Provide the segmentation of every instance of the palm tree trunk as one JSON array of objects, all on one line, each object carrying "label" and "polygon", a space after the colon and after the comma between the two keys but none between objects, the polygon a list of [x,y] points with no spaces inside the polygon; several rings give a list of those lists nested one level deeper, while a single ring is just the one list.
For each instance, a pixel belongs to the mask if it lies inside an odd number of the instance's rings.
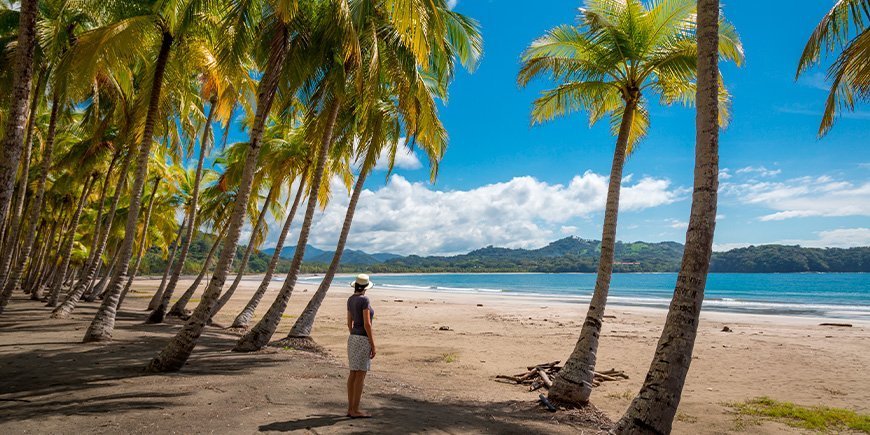
[{"label": "palm tree trunk", "polygon": [[243,352],[257,351],[266,345],[276,330],[294,289],[304,254],[317,202],[317,197],[323,177],[324,170],[340,106],[340,102],[336,98],[331,104],[323,137],[318,154],[317,164],[311,185],[306,211],[290,270],[279,293],[267,312],[255,326],[239,340],[233,350]]},{"label": "palm tree trunk", "polygon": [[141,202],[142,188],[147,177],[148,167],[148,160],[153,139],[154,126],[158,113],[163,78],[173,40],[172,36],[168,33],[164,33],[159,53],[157,57],[148,110],[137,157],[137,166],[134,181],[132,188],[124,239],[120,247],[120,254],[118,270],[114,272],[113,276],[102,304],[84,337],[82,342],[110,341],[114,327],[117,304],[127,272],[137,228]]},{"label": "palm tree trunk", "polygon": [[[96,221],[97,231],[100,234],[97,249],[92,252],[92,259],[79,282],[75,284],[74,292],[81,286],[88,288],[92,286],[96,276],[97,270],[101,263],[102,255],[106,249],[118,206],[120,202],[121,196],[125,190],[127,182],[127,173],[132,160],[133,153],[128,152],[122,161],[121,168],[118,175],[118,179],[109,212],[106,216],[105,228],[101,230],[103,226],[101,221]],[[84,293],[84,299],[90,302],[94,300],[96,295],[93,291]]]},{"label": "palm tree trunk", "polygon": [[697,332],[712,248],[717,207],[718,173],[718,36],[719,0],[698,0],[697,12],[698,64],[696,127],[696,150],[693,197],[684,253],[668,315],[650,368],[640,391],[617,424],[615,431],[621,434],[665,434],[670,433],[692,357],[693,348]]},{"label": "palm tree trunk", "polygon": [[328,291],[339,265],[351,226],[358,201],[368,174],[368,171],[361,171],[358,177],[347,209],[346,214],[334,255],[323,279],[317,290],[289,332],[288,338],[310,338],[311,331],[318,311]]},{"label": "palm tree trunk", "polygon": [[[114,167],[121,152],[120,146],[114,153],[111,161],[102,183],[98,208],[96,218],[94,222],[94,232],[87,262],[81,277],[80,281],[85,280],[87,276],[87,272],[95,261],[99,261],[97,254],[98,249],[101,239],[102,226],[102,221],[108,187],[111,182],[111,178],[114,173]],[[102,255],[102,251],[98,254]]]},{"label": "palm tree trunk", "polygon": [[95,173],[86,179],[77,207],[72,219],[66,243],[61,254],[61,267],[60,271],[62,279],[58,280],[53,286],[50,293],[47,306],[52,307],[56,306],[57,304],[60,291],[68,272],[72,250],[81,214],[85,204],[87,203],[87,198],[93,185],[97,178],[97,174]]},{"label": "palm tree trunk", "polygon": [[207,149],[208,140],[211,129],[211,124],[215,102],[212,102],[204,129],[202,140],[200,142],[200,147],[193,191],[191,197],[190,211],[188,214],[189,224],[178,259],[170,279],[161,296],[161,302],[152,312],[147,320],[147,323],[162,323],[165,317],[172,296],[179,280],[185,264],[190,245],[197,229],[197,213],[199,193],[204,161]]},{"label": "palm tree trunk", "polygon": [[178,333],[149,364],[147,370],[154,372],[176,371],[182,367],[192,352],[219,296],[232,262],[242,227],[247,205],[252,188],[252,183],[258,163],[263,131],[278,87],[278,83],[288,51],[286,28],[276,32],[270,45],[269,58],[264,69],[264,73],[259,85],[256,112],[251,131],[250,140],[236,198],[230,218],[225,243],[211,279],[201,298],[200,302],[185,325]]},{"label": "palm tree trunk", "polygon": [[[60,100],[57,91],[53,91],[52,107],[42,160],[40,177],[37,186],[36,193],[29,210],[28,218],[31,222],[35,221],[42,212],[47,177],[50,170],[52,160],[57,117],[60,104]],[[21,274],[30,256],[36,234],[32,232],[28,232],[16,265],[12,269],[0,294],[0,312],[1,314],[15,288],[19,285]]]},{"label": "palm tree trunk", "polygon": [[159,288],[152,297],[146,310],[152,310],[156,308],[162,299],[162,297],[167,281],[167,279],[172,269],[176,254],[177,251],[182,242],[186,220],[186,217],[179,226],[178,232],[172,249],[167,259],[167,264],[163,274]]},{"label": "palm tree trunk", "polygon": [[23,279],[24,285],[21,286],[24,292],[28,294],[30,293],[30,287],[25,284],[29,284],[33,275],[34,270],[38,270],[42,262],[44,250],[42,245],[45,245],[46,235],[49,235],[45,232],[47,225],[47,221],[43,218],[37,228],[37,238],[34,242],[38,248],[28,265],[26,269],[22,272],[22,276],[19,280]]},{"label": "palm tree trunk", "polygon": [[265,199],[261,210],[253,228],[250,239],[242,258],[237,275],[227,292],[223,293],[217,303],[212,312],[212,318],[220,311],[231,298],[239,285],[244,275],[250,257],[254,250],[255,240],[256,235],[264,223],[268,207],[274,199],[274,195],[278,190],[279,185],[276,183],[271,186]]},{"label": "palm tree trunk", "polygon": [[10,104],[3,142],[2,155],[0,159],[0,224],[4,229],[13,193],[15,178],[23,145],[24,132],[27,121],[27,104],[31,93],[35,40],[35,21],[37,13],[37,0],[21,0],[19,12],[19,25],[15,56]]},{"label": "palm tree trunk", "polygon": [[88,302],[92,302],[98,298],[102,298],[105,290],[114,273],[117,268],[120,256],[120,250],[115,248],[115,252],[105,268],[105,272],[97,283],[94,284],[89,293],[85,296],[84,300]]},{"label": "palm tree trunk", "polygon": [[155,180],[147,208],[143,225],[143,230],[139,240],[139,247],[133,269],[125,285],[118,302],[118,307],[120,308],[132,284],[138,273],[145,250],[148,228],[150,224],[150,220],[157,191],[160,181],[162,181],[162,177],[158,176]]},{"label": "palm tree trunk", "polygon": [[39,73],[32,97],[25,130],[24,153],[21,159],[21,173],[15,195],[15,203],[10,219],[10,224],[5,235],[4,247],[0,252],[0,287],[4,288],[13,259],[14,254],[18,248],[20,236],[19,231],[24,223],[23,218],[24,206],[28,191],[30,163],[33,142],[32,137],[34,122],[38,105],[40,99],[38,94],[45,74]]},{"label": "palm tree trunk", "polygon": [[233,328],[242,328],[247,329],[257,307],[265,294],[271,281],[276,267],[280,259],[280,255],[284,245],[285,240],[299,205],[304,190],[305,180],[307,172],[307,165],[300,178],[300,184],[297,190],[292,207],[285,220],[272,257],[259,287],[245,307],[237,316],[232,325]]},{"label": "palm tree trunk", "polygon": [[34,271],[35,272],[29,285],[30,288],[31,300],[42,300],[42,283],[46,275],[46,271],[51,263],[51,247],[55,244],[55,240],[58,230],[61,225],[60,220],[55,220],[52,225],[52,228],[49,236],[44,242],[42,258],[39,268]]},{"label": "palm tree trunk", "polygon": [[596,362],[596,355],[612,272],[621,181],[630,131],[638,101],[639,94],[627,96],[613,159],[606,202],[604,221],[596,283],[585,320],[579,338],[571,355],[554,380],[553,387],[549,389],[548,398],[559,402],[577,405],[587,404],[592,391],[593,372]]},{"label": "palm tree trunk", "polygon": [[200,272],[195,280],[176,302],[173,305],[168,314],[181,317],[187,315],[186,306],[198,288],[203,278],[210,268],[213,257],[226,234],[226,232],[228,225],[225,224],[219,235],[215,239],[208,253]]}]

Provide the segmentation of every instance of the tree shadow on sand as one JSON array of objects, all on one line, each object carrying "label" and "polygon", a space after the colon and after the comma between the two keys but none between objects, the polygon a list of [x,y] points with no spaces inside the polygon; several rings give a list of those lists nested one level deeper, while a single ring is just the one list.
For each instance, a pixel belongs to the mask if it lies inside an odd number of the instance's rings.
[{"label": "tree shadow on sand", "polygon": [[[287,432],[299,430],[315,431],[329,427],[329,432],[378,433],[417,433],[435,430],[450,433],[477,432],[484,428],[488,433],[547,434],[553,433],[553,428],[540,423],[556,421],[569,432],[606,433],[610,422],[590,421],[571,413],[550,414],[531,402],[513,401],[497,402],[444,401],[432,402],[418,399],[399,394],[372,394],[373,401],[377,404],[371,411],[373,419],[352,419],[342,415],[328,415],[318,414],[299,419],[273,422],[259,426],[260,432]],[[343,409],[344,403],[334,403],[323,406],[328,409]]]}]

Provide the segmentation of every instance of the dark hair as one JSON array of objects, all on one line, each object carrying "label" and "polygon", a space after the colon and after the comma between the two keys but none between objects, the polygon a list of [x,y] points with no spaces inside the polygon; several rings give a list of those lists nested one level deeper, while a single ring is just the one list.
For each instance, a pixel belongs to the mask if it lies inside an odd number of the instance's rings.
[{"label": "dark hair", "polygon": [[367,289],[367,285],[356,283],[354,283],[354,286],[355,292],[362,292],[366,290]]}]

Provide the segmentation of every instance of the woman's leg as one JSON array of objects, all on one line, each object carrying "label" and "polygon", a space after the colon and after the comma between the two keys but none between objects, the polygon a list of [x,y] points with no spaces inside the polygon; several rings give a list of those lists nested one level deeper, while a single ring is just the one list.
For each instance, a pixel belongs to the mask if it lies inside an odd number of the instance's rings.
[{"label": "woman's leg", "polygon": [[347,382],[348,409],[347,414],[350,416],[354,411],[354,405],[353,407],[354,399],[354,390],[356,375],[357,371],[350,371]]},{"label": "woman's leg", "polygon": [[354,400],[353,413],[356,415],[367,415],[362,413],[359,408],[363,389],[364,385],[364,381],[367,373],[366,371],[358,371],[355,379],[354,392]]}]

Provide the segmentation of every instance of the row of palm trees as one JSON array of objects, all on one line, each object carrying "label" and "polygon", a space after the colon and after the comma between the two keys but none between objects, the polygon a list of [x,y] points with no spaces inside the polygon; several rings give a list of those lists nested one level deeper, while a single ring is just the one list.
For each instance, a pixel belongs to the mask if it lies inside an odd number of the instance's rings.
[{"label": "row of palm trees", "polygon": [[[279,242],[262,284],[233,324],[250,331],[238,344],[237,350],[259,349],[266,344],[277,327],[294,286],[316,208],[324,206],[331,196],[329,179],[338,177],[353,194],[330,271],[305,316],[293,329],[309,336],[316,312],[339,263],[363,184],[380,156],[393,157],[405,143],[422,150],[430,161],[434,179],[448,139],[437,113],[458,63],[472,70],[483,53],[477,22],[450,9],[445,1],[374,0],[212,1],[195,0],[102,2],[63,0],[23,1],[18,9],[5,7],[1,22],[17,24],[0,30],[2,43],[17,55],[15,65],[2,64],[4,105],[5,140],[2,197],[2,250],[0,254],[1,310],[15,291],[23,291],[53,307],[52,318],[67,318],[81,301],[103,300],[82,341],[111,341],[115,318],[147,251],[158,249],[168,258],[164,279],[151,301],[148,322],[161,323],[167,315],[190,315],[187,324],[148,367],[154,371],[178,370],[184,364],[204,326],[226,304],[238,286],[249,257],[269,232],[267,215],[283,222]],[[263,298],[299,207],[306,207],[289,275],[265,317],[252,325],[254,311]],[[199,237],[208,237],[213,244],[195,283],[177,298],[179,278],[189,267],[191,242]],[[253,227],[233,283],[225,287],[244,225]],[[226,144],[231,123],[239,121],[249,137],[243,142]],[[206,274],[212,274],[198,305],[190,312],[187,307]]]},{"label": "row of palm trees", "polygon": [[[336,250],[325,277],[286,339],[310,341],[311,327],[339,264],[365,180],[381,155],[395,156],[404,139],[427,154],[434,178],[448,140],[435,105],[445,97],[457,63],[474,69],[483,48],[477,22],[450,9],[444,0],[208,0],[98,2],[91,0],[23,0],[17,10],[8,6],[0,11],[0,43],[14,56],[0,59],[3,143],[0,177],[0,313],[16,290],[48,303],[55,318],[69,317],[80,301],[103,300],[82,341],[110,341],[116,316],[147,250],[160,250],[167,258],[162,282],[149,303],[149,322],[160,323],[170,314],[190,317],[147,368],[152,371],[176,371],[185,364],[205,326],[235,293],[249,257],[269,232],[267,215],[282,223],[276,248],[262,283],[232,324],[247,331],[234,350],[255,351],[270,342],[295,287],[315,211],[330,199],[330,178],[340,178],[352,193]],[[617,137],[605,212],[599,268],[594,294],[576,346],[550,392],[552,399],[582,405],[589,400],[597,347],[611,275],[621,179],[625,161],[649,127],[649,97],[656,94],[662,104],[698,105],[695,189],[683,263],[667,323],[644,387],[619,424],[622,432],[669,431],[691,357],[710,253],[716,208],[718,126],[727,123],[728,98],[717,61],[743,62],[742,46],[733,26],[721,17],[717,0],[662,0],[646,4],[638,0],[588,0],[576,25],[555,27],[524,51],[518,80],[521,86],[542,75],[559,83],[535,101],[531,118],[534,124],[583,109],[593,124],[607,115]],[[870,0],[840,0],[811,36],[798,73],[819,62],[822,50],[843,50],[829,72],[834,83],[820,132],[828,131],[837,109],[848,109],[868,95],[866,22],[870,22]],[[266,314],[252,325],[256,308],[263,300],[299,208],[305,206],[290,271]],[[207,237],[213,246],[198,270],[188,270],[191,242],[198,237]],[[245,224],[253,229],[232,284],[225,286]],[[249,137],[240,143],[227,144],[231,122],[240,122]],[[198,271],[196,282],[175,298],[180,275]],[[187,306],[207,274],[211,276],[193,312]]]}]

